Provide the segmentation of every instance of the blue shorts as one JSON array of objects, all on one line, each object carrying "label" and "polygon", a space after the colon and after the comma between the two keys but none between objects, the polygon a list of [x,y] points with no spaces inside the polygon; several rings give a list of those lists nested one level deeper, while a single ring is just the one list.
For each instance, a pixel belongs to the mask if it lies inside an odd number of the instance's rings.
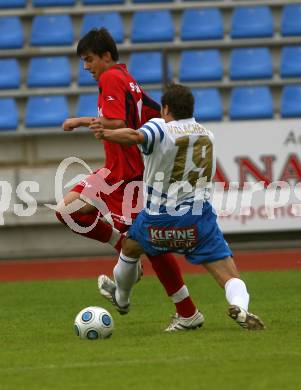
[{"label": "blue shorts", "polygon": [[219,228],[216,219],[216,215],[208,201],[203,204],[202,215],[192,215],[191,210],[181,217],[171,216],[169,214],[151,215],[142,210],[128,231],[128,236],[139,243],[146,253],[153,256],[170,252],[174,252],[184,254],[186,258],[190,263],[197,264],[216,261],[233,255]]}]

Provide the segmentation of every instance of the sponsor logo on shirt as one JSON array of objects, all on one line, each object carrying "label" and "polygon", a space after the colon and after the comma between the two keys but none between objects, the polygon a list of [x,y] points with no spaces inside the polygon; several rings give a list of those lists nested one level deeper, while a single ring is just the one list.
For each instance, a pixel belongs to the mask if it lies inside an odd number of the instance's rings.
[{"label": "sponsor logo on shirt", "polygon": [[112,101],[116,100],[114,96],[108,95],[109,96],[105,96],[104,99],[106,101]]}]

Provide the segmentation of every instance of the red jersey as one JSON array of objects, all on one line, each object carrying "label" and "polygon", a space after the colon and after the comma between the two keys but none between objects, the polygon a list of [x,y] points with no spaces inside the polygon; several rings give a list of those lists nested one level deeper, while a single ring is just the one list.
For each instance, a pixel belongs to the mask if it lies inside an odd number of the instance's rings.
[{"label": "red jersey", "polygon": [[[103,116],[109,119],[119,119],[124,121],[129,128],[137,129],[150,119],[156,117],[160,117],[160,106],[145,94],[141,87],[137,83],[127,70],[126,65],[122,64],[117,64],[101,74],[99,81],[99,89],[98,106],[99,116]],[[105,167],[111,171],[107,181],[112,184],[122,180],[129,181],[142,179],[144,166],[140,152],[136,145],[129,146],[116,144],[105,140],[103,142],[106,156],[105,163]]]}]

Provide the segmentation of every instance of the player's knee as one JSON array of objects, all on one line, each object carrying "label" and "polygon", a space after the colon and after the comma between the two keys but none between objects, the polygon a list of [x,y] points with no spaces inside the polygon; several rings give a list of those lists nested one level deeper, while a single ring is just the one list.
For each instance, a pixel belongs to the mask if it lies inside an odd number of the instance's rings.
[{"label": "player's knee", "polygon": [[127,238],[128,239],[123,240],[122,245],[122,252],[125,256],[134,258],[138,258],[142,253],[142,251],[137,242],[131,239]]}]

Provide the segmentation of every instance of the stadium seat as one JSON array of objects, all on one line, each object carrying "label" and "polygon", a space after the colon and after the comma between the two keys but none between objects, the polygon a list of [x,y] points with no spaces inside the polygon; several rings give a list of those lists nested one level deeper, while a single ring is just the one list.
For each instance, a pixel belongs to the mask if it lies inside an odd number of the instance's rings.
[{"label": "stadium seat", "polygon": [[221,98],[219,92],[216,88],[209,88],[207,89],[193,89],[192,92],[194,96],[195,100],[195,105],[194,116],[196,120],[201,121],[221,121],[223,114],[223,110]]},{"label": "stadium seat", "polygon": [[98,98],[97,94],[84,94],[80,95],[77,102],[76,111],[76,116],[81,117],[81,116],[96,117],[98,116],[97,103]]},{"label": "stadium seat", "polygon": [[15,16],[11,16],[7,17],[0,17],[0,49],[13,49],[22,48],[24,41],[24,37],[22,24],[19,17]]},{"label": "stadium seat", "polygon": [[22,8],[26,6],[26,4],[27,0],[0,0],[0,8]]},{"label": "stadium seat", "polygon": [[12,98],[0,98],[0,130],[14,130],[17,128],[18,124],[18,115],[17,106],[15,100]]},{"label": "stadium seat", "polygon": [[28,71],[27,81],[28,87],[47,87],[66,86],[70,85],[71,81],[71,68],[68,57],[62,56],[58,56],[56,57],[35,57],[30,59]]},{"label": "stadium seat", "polygon": [[25,120],[26,127],[46,127],[61,126],[63,122],[69,115],[68,104],[65,96],[30,96],[28,100],[26,107],[26,111]]},{"label": "stadium seat", "polygon": [[292,4],[284,6],[282,13],[281,26],[281,32],[283,36],[296,36],[301,35],[301,4]]},{"label": "stadium seat", "polygon": [[273,36],[273,17],[270,8],[267,6],[255,6],[253,7],[239,7],[235,8],[232,16],[231,35],[232,38],[250,38],[265,37],[269,37]]},{"label": "stadium seat", "polygon": [[16,59],[0,59],[0,89],[19,88],[21,79],[21,76],[19,64]]},{"label": "stadium seat", "polygon": [[92,76],[90,72],[84,69],[83,62],[82,64],[81,60],[78,66],[78,75],[77,79],[78,85],[83,86],[96,86],[96,81]]},{"label": "stadium seat", "polygon": [[231,80],[248,79],[253,79],[270,78],[273,76],[273,72],[272,59],[268,48],[239,48],[237,49],[233,49],[230,56],[230,63],[229,72]]},{"label": "stadium seat", "polygon": [[81,31],[80,35],[83,36],[87,33],[93,28],[98,28],[104,27],[108,29],[117,43],[122,43],[124,40],[124,29],[123,20],[120,13],[116,12],[103,12],[101,13],[91,13],[84,15],[82,23]]},{"label": "stadium seat", "polygon": [[281,100],[281,116],[286,118],[291,117],[301,117],[301,85],[288,85],[290,86],[285,86],[282,91]]},{"label": "stadium seat", "polygon": [[32,27],[30,44],[33,46],[55,46],[72,45],[74,36],[73,29],[72,21],[70,15],[39,15],[34,17]]},{"label": "stadium seat", "polygon": [[280,67],[280,71],[281,77],[285,78],[292,77],[300,77],[301,75],[301,46],[289,46],[287,47],[283,47],[281,53]]},{"label": "stadium seat", "polygon": [[223,68],[219,50],[213,50],[194,50],[184,51],[181,53],[179,73],[179,77],[180,81],[198,81],[221,80],[223,75]]},{"label": "stadium seat", "polygon": [[[162,53],[155,51],[148,52],[133,53],[130,58],[129,65],[129,71],[138,82],[143,83],[158,83],[162,82],[163,78],[162,57]],[[169,78],[171,78],[171,70],[169,67]]]},{"label": "stadium seat", "polygon": [[133,3],[163,3],[172,2],[175,0],[132,0]]},{"label": "stadium seat", "polygon": [[159,104],[161,104],[161,100],[162,92],[161,90],[148,90],[147,89],[146,94],[156,102]]},{"label": "stadium seat", "polygon": [[125,0],[82,0],[82,4],[85,5],[109,5],[120,4],[124,4]]},{"label": "stadium seat", "polygon": [[132,26],[131,41],[135,43],[144,42],[160,42],[173,41],[175,32],[171,13],[167,10],[163,10],[157,11],[139,11],[134,13],[132,22]]},{"label": "stadium seat", "polygon": [[222,39],[224,34],[223,19],[219,9],[215,8],[203,8],[205,9],[188,10],[184,11],[182,18],[181,29],[181,39],[185,41],[190,40]]},{"label": "stadium seat", "polygon": [[32,0],[34,8],[35,7],[40,7],[65,6],[70,6],[75,5],[75,0]]},{"label": "stadium seat", "polygon": [[273,118],[273,102],[271,93],[268,87],[262,86],[264,87],[237,87],[232,89],[230,100],[230,108],[229,113],[231,119],[248,119]]}]

